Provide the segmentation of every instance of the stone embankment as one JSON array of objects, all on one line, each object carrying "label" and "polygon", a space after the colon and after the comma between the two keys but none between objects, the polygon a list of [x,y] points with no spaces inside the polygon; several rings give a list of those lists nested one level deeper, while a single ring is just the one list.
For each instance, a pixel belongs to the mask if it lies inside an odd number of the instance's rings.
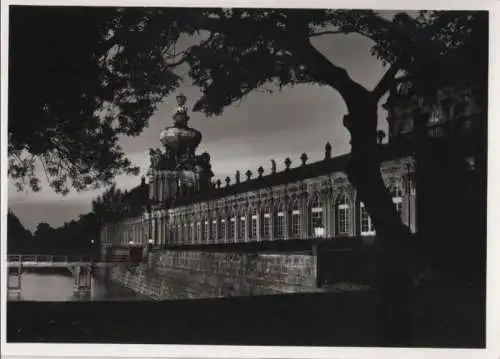
[{"label": "stone embankment", "polygon": [[148,262],[135,265],[125,264],[118,264],[108,269],[105,275],[113,281],[142,294],[157,300],[176,299],[216,298],[238,296],[269,295],[275,294],[315,292],[321,291],[316,284],[316,256],[300,254],[263,254],[199,252],[195,251],[169,251],[162,253],[150,253]]}]

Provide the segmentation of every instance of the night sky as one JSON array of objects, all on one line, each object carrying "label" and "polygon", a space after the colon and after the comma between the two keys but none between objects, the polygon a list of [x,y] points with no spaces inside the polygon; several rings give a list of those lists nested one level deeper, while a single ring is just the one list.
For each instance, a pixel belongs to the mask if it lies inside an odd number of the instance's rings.
[{"label": "night sky", "polygon": [[[300,85],[271,95],[255,91],[238,103],[226,108],[222,116],[208,118],[200,113],[190,112],[191,119],[189,125],[201,131],[204,136],[197,153],[208,151],[211,155],[213,170],[217,178],[233,177],[237,169],[244,173],[248,168],[255,174],[258,167],[263,166],[266,172],[270,171],[271,159],[275,159],[279,170],[284,167],[283,161],[287,156],[292,159],[292,167],[299,165],[301,153],[306,152],[311,162],[321,159],[324,153],[324,145],[328,140],[333,146],[333,155],[349,152],[349,135],[342,125],[342,119],[347,109],[339,94],[331,88],[307,85]],[[39,222],[46,222],[56,227],[91,210],[91,201],[103,190],[81,193],[73,192],[65,196],[54,193],[43,181],[43,190],[38,193],[17,191],[9,181],[9,192],[8,205],[27,228],[34,230]],[[334,34],[313,39],[313,44],[333,62],[346,68],[352,78],[371,90],[384,73],[381,62],[369,54],[372,41],[358,35],[340,35]],[[148,149],[160,147],[159,134],[163,127],[172,125],[172,117],[176,94],[182,91],[188,98],[188,106],[192,106],[200,95],[199,90],[187,80],[175,94],[168,97],[149,122],[149,127],[137,138],[122,138],[121,144],[132,162],[141,167],[141,174],[145,173],[149,164]],[[117,178],[118,187],[126,190],[140,184],[140,175]],[[386,113],[380,108],[379,127],[386,130]],[[188,38],[187,42],[196,41]],[[45,178],[42,172],[40,178]]]}]

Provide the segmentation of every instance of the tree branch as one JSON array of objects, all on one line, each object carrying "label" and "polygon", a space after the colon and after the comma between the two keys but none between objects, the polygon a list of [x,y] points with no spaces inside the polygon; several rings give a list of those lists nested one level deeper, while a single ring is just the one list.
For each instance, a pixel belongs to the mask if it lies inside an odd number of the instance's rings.
[{"label": "tree branch", "polygon": [[44,161],[43,156],[40,156],[39,159],[42,165],[47,181],[47,182],[50,186],[50,181],[46,166]]},{"label": "tree branch", "polygon": [[395,82],[395,76],[401,68],[402,60],[398,60],[393,64],[392,64],[375,87],[372,93],[377,101],[388,91]]},{"label": "tree branch", "polygon": [[333,30],[329,31],[324,31],[316,33],[310,34],[309,35],[310,38],[315,37],[326,35],[335,34],[343,34],[347,35],[348,33],[348,32],[337,30]]},{"label": "tree branch", "polygon": [[358,98],[369,93],[367,89],[353,80],[349,75],[346,69],[336,65],[327,58],[308,41],[303,50],[307,57],[306,59],[305,59],[312,77],[318,82],[330,86],[338,91],[345,101],[349,111],[352,111],[354,105],[356,107],[356,98]]}]

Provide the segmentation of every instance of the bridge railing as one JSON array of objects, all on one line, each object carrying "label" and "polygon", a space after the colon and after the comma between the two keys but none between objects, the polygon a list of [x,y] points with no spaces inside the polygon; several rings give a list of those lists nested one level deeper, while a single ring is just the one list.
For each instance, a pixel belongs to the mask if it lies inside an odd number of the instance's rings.
[{"label": "bridge railing", "polygon": [[91,262],[92,260],[90,256],[82,256],[72,255],[68,256],[62,255],[7,255],[7,261],[12,263],[23,262],[49,262],[53,263],[72,262]]}]

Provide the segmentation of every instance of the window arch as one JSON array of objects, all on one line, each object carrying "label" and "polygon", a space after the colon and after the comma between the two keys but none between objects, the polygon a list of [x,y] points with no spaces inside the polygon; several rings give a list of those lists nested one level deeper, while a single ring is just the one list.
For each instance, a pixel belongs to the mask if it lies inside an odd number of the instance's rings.
[{"label": "window arch", "polygon": [[336,201],[336,231],[337,235],[347,235],[349,232],[349,226],[350,206],[350,202],[347,194],[344,192],[339,195]]},{"label": "window arch", "polygon": [[270,206],[266,205],[263,210],[262,237],[262,238],[266,240],[270,239],[271,235],[271,222],[272,210]]},{"label": "window arch", "polygon": [[310,203],[309,209],[311,222],[310,229],[310,235],[316,237],[323,237],[325,234],[324,211],[324,204],[320,194],[316,193],[313,197]]},{"label": "window arch", "polygon": [[293,202],[292,206],[291,217],[291,232],[290,237],[294,238],[298,238],[301,236],[302,228],[302,215],[300,205],[300,203],[298,199],[297,199]]},{"label": "window arch", "polygon": [[250,220],[251,220],[249,232],[249,238],[254,240],[257,239],[258,227],[258,211],[256,207],[252,207],[251,212],[250,210],[251,215]]}]

